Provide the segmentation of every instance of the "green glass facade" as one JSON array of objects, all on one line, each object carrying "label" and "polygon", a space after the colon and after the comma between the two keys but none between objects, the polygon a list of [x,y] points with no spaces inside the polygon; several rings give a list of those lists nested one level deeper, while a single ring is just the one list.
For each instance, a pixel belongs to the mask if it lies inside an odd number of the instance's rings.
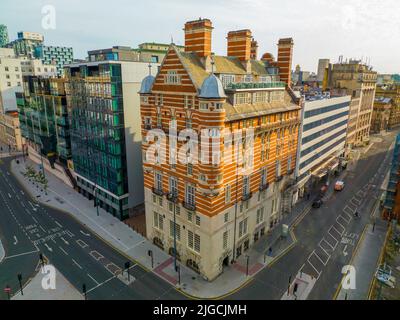
[{"label": "green glass facade", "polygon": [[24,93],[17,94],[17,103],[19,114],[21,133],[28,143],[41,153],[48,158],[51,164],[58,159],[62,163],[66,165],[68,160],[71,159],[71,146],[67,105],[65,91],[65,83],[64,79],[45,78],[34,76],[26,76],[23,81]]},{"label": "green glass facade", "polygon": [[128,217],[128,181],[126,157],[125,134],[122,88],[121,64],[104,62],[99,64],[80,65],[76,67],[71,66],[65,67],[65,74],[67,81],[67,98],[71,121],[71,131],[72,155],[75,172],[79,175],[77,179],[79,190],[83,195],[97,203],[105,210],[122,220]]}]

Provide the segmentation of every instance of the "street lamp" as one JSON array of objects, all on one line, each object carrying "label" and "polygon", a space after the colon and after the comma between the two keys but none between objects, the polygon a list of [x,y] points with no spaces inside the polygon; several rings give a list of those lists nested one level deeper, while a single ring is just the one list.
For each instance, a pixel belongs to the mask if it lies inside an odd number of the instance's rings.
[{"label": "street lamp", "polygon": [[249,255],[246,255],[246,276],[250,275],[249,274],[249,259],[250,259]]}]

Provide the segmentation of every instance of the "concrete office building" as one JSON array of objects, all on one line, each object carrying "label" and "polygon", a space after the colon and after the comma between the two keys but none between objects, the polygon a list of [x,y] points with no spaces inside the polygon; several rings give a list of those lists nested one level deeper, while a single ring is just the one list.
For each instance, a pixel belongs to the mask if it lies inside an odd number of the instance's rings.
[{"label": "concrete office building", "polygon": [[329,59],[319,59],[317,73],[317,81],[322,83],[324,79],[326,70],[329,67],[330,61]]},{"label": "concrete office building", "polygon": [[[67,103],[70,114],[71,124],[71,144],[73,164],[79,190],[87,198],[92,199],[104,209],[120,219],[129,218],[129,209],[143,203],[143,181],[141,147],[140,102],[139,92],[142,80],[149,74],[149,62],[130,61],[132,49],[122,47],[114,47],[110,49],[88,51],[89,61],[71,64],[65,67],[67,98]],[[158,65],[153,63],[153,70],[157,69]]]},{"label": "concrete office building", "polygon": [[350,60],[345,62],[341,61],[329,66],[328,71],[328,79],[327,84],[330,89],[344,89],[349,96],[350,94],[353,100],[358,101],[356,126],[353,134],[347,138],[347,144],[350,148],[354,146],[361,146],[369,143],[370,128],[375,97],[377,77],[377,72],[373,71],[371,66],[364,64],[358,60]]},{"label": "concrete office building", "polygon": [[300,129],[300,135],[296,168],[296,172],[298,192],[299,198],[303,197],[305,193],[309,192],[313,185],[324,179],[329,182],[330,177],[341,164],[341,159],[344,155],[349,115],[351,96],[336,97],[324,96],[323,95],[317,98],[305,99],[302,110],[302,123]]}]

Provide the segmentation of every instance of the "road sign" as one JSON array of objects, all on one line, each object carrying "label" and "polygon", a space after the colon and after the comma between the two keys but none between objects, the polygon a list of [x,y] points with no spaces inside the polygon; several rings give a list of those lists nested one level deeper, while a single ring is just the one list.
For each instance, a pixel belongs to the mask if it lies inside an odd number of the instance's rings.
[{"label": "road sign", "polygon": [[6,287],[5,289],[4,287],[4,292],[6,293],[10,293],[11,292],[11,288],[10,287]]}]

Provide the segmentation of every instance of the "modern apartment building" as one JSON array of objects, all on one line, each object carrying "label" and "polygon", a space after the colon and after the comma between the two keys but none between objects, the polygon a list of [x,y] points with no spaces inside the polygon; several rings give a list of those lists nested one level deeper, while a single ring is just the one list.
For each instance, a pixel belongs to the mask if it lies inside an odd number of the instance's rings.
[{"label": "modern apartment building", "polygon": [[73,48],[69,47],[55,46],[46,46],[42,44],[35,47],[35,58],[39,59],[46,65],[51,65],[56,66],[57,70],[57,75],[61,77],[64,71],[64,66],[73,62]]},{"label": "modern apartment building", "polygon": [[393,84],[382,85],[378,85],[376,91],[376,97],[381,99],[382,98],[387,98],[391,100],[392,105],[390,109],[390,113],[388,125],[388,129],[392,129],[398,127],[400,124],[400,83],[391,83]]},{"label": "modern apartment building", "polygon": [[[140,98],[138,93],[143,79],[149,72],[149,62],[129,61],[130,47],[124,53],[122,48],[114,48],[89,52],[89,61],[71,64],[65,67],[67,100],[71,125],[70,129],[73,164],[79,190],[87,198],[92,199],[104,209],[120,219],[126,219],[129,215],[129,209],[143,203],[143,181],[141,147],[140,107]],[[159,65],[153,65],[155,70]]]},{"label": "modern apartment building", "polygon": [[[242,255],[265,234],[277,225],[283,214],[283,199],[287,188],[292,185],[296,159],[297,141],[300,122],[300,103],[288,85],[293,42],[290,38],[279,42],[278,62],[274,60],[271,54],[265,54],[262,61],[251,59],[256,56],[254,40],[250,29],[228,32],[228,56],[218,56],[211,53],[213,24],[208,18],[185,23],[185,53],[172,44],[156,76],[147,77],[142,83],[141,96],[141,107],[147,236],[155,244],[198,273],[208,280],[213,280],[230,264]],[[280,68],[283,72],[285,82],[280,81]],[[201,136],[202,142],[198,145],[196,137]],[[198,152],[190,148],[200,145]]]},{"label": "modern apartment building", "polygon": [[300,198],[310,191],[314,184],[323,180],[329,182],[330,178],[338,167],[342,165],[341,160],[344,155],[349,116],[351,96],[333,97],[329,95],[322,95],[318,97],[311,99],[306,98],[302,110],[302,122],[300,130],[300,137],[296,167],[297,186]]},{"label": "modern apartment building", "polygon": [[[23,92],[22,80],[24,75],[44,75],[51,76],[55,75],[55,67],[44,67],[40,60],[32,60],[25,57],[16,57],[13,49],[9,48],[0,48],[0,114],[3,115],[0,122],[3,132],[10,131],[11,125],[14,125],[14,132],[9,134],[16,137],[20,136],[20,131],[19,127],[18,116],[15,117],[15,113],[18,109],[16,99],[16,94]],[[20,150],[21,144],[18,138],[12,147]],[[5,143],[9,143],[9,139],[2,135],[0,138]]]},{"label": "modern apartment building", "polygon": [[65,79],[61,78],[52,78],[40,76],[25,76],[23,80],[24,93],[17,93],[17,101],[21,132],[25,140],[26,146],[29,151],[29,155],[39,158],[42,154],[53,168],[56,161],[60,162],[66,166],[71,158],[71,146],[68,113],[66,100],[65,83]]},{"label": "modern apartment building", "polygon": [[0,48],[5,47],[9,42],[8,30],[6,25],[2,24],[0,24]]},{"label": "modern apartment building", "polygon": [[35,51],[36,47],[42,45],[44,41],[44,37],[42,34],[34,32],[24,32],[22,31],[17,33],[17,39],[9,43],[7,47],[14,49],[15,55],[19,57],[24,56],[30,59],[35,59]]},{"label": "modern apartment building", "polygon": [[332,89],[345,89],[348,95],[351,95],[353,100],[358,100],[357,122],[354,134],[348,142],[350,147],[354,146],[363,145],[369,142],[369,135],[373,109],[373,104],[375,99],[375,95],[377,78],[377,72],[373,71],[371,67],[357,60],[352,60],[344,62],[341,60],[340,62],[329,66],[328,73],[328,86]]}]

